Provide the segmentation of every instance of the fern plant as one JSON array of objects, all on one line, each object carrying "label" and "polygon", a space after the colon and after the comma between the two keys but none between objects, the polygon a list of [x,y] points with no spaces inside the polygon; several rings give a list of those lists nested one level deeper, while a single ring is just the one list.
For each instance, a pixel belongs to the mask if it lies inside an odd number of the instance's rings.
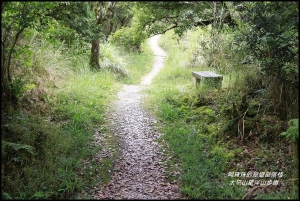
[{"label": "fern plant", "polygon": [[290,139],[294,142],[296,142],[299,138],[299,131],[298,133],[299,128],[298,123],[299,125],[299,119],[291,119],[289,122],[289,126],[287,130],[286,131],[281,133],[280,135],[285,136],[285,137]]}]

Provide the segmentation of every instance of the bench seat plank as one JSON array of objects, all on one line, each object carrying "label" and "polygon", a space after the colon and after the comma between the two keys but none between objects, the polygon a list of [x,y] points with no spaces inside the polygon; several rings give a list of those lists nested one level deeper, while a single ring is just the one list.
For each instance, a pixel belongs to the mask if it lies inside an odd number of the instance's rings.
[{"label": "bench seat plank", "polygon": [[222,76],[217,74],[213,72],[207,71],[204,71],[200,72],[192,72],[193,76],[201,79],[203,77],[222,77]]}]

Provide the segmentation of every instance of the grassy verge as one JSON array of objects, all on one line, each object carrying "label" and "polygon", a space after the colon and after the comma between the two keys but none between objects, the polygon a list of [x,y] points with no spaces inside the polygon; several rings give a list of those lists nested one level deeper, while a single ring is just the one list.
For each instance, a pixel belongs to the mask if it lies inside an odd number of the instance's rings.
[{"label": "grassy verge", "polygon": [[[298,197],[297,184],[293,184],[295,170],[292,165],[289,142],[281,138],[280,140],[272,138],[281,132],[280,125],[283,125],[270,110],[260,108],[258,103],[264,99],[259,96],[248,101],[249,112],[243,109],[244,78],[252,74],[247,70],[241,70],[240,66],[229,67],[234,65],[221,56],[227,53],[223,51],[217,63],[223,68],[210,68],[208,55],[203,52],[199,55],[199,51],[192,44],[199,43],[198,38],[206,39],[205,32],[199,30],[195,32],[190,32],[177,42],[171,31],[161,38],[161,46],[167,50],[169,55],[164,67],[154,79],[151,88],[148,93],[147,105],[160,121],[161,132],[165,135],[161,138],[170,145],[170,151],[175,156],[169,165],[171,169],[180,163],[182,171],[179,178],[182,188],[182,192],[187,196],[193,199],[254,199],[258,198],[273,199],[293,199]],[[204,87],[198,90],[193,85],[191,71],[210,70],[222,74],[224,78],[221,90]],[[247,173],[252,171],[261,172],[284,172],[285,177],[263,178],[267,180],[279,180],[279,185],[262,185],[254,186],[238,184],[238,180],[249,182],[250,179],[240,176],[234,177],[230,176],[232,172]],[[233,121],[235,117],[234,110],[238,107],[238,114],[247,114],[247,118],[243,118],[238,122],[243,122],[243,136],[239,135],[242,126]],[[233,60],[239,58],[234,58],[242,55],[231,55]],[[179,179],[171,176],[170,179]],[[254,180],[262,178],[250,178]],[[287,170],[293,169],[292,173]],[[242,142],[241,138],[246,141]]]},{"label": "grassy verge", "polygon": [[[77,54],[64,47],[63,45],[55,47],[39,37],[26,41],[30,48],[30,62],[23,63],[23,67],[14,72],[16,77],[22,78],[18,84],[20,103],[20,109],[13,114],[1,113],[2,151],[2,160],[1,183],[3,199],[58,199],[81,198],[90,198],[91,194],[90,190],[94,188],[96,184],[107,183],[115,160],[118,156],[118,137],[112,135],[107,127],[105,120],[107,109],[116,96],[116,93],[120,87],[120,82],[131,83],[138,83],[142,74],[152,66],[151,57],[148,53],[130,53],[122,52],[107,44],[102,44],[103,49],[101,62],[104,68],[99,71],[92,71],[88,66],[89,54]],[[98,158],[99,154],[110,149],[110,155]]]},{"label": "grassy verge", "polygon": [[[179,179],[182,184],[182,191],[187,196],[196,199],[209,199],[213,198],[217,199],[237,197],[241,196],[242,188],[234,189],[226,187],[230,184],[225,172],[226,160],[226,156],[216,148],[216,141],[212,135],[208,135],[207,129],[212,132],[217,130],[217,124],[215,122],[217,114],[209,107],[205,105],[205,102],[209,102],[203,93],[203,100],[197,100],[198,93],[193,86],[191,74],[192,70],[188,66],[188,51],[186,51],[176,42],[172,42],[172,34],[168,33],[169,35],[163,36],[161,41],[162,47],[166,46],[169,47],[168,58],[160,74],[155,77],[153,84],[149,92],[149,97],[148,104],[162,122],[162,131],[164,135],[162,139],[168,143],[174,156],[174,160],[170,164],[170,169],[177,163],[181,163],[182,173]],[[204,104],[204,106],[196,111],[192,110],[199,104]]]}]

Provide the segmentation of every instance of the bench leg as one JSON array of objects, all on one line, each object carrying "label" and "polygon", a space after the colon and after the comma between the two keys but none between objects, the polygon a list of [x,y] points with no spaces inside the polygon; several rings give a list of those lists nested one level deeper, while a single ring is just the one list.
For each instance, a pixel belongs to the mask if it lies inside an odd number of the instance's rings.
[{"label": "bench leg", "polygon": [[[222,85],[222,79],[216,78],[206,78],[204,79],[202,84],[211,88],[214,88],[221,89]],[[199,78],[193,77],[193,83],[196,88],[200,88],[201,79]]]},{"label": "bench leg", "polygon": [[199,87],[200,85],[200,79],[195,77],[193,77],[193,83],[195,87]]},{"label": "bench leg", "polygon": [[207,85],[212,88],[221,89],[222,83],[222,79],[218,78],[214,78],[210,79],[207,79],[206,81],[206,85]]}]

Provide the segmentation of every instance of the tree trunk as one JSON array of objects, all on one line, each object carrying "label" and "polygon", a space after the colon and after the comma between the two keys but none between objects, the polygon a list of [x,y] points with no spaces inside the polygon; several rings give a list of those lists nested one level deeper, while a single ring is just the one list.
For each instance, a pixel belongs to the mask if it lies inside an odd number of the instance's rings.
[{"label": "tree trunk", "polygon": [[[12,88],[11,69],[10,71],[11,65],[12,53],[13,53],[15,46],[20,35],[23,31],[26,28],[23,28],[18,31],[14,37],[8,34],[10,32],[6,30],[5,30],[1,33],[3,34],[1,42],[1,73],[1,111],[4,112],[9,112],[7,113],[13,112],[17,105],[17,103],[18,99]],[[13,42],[10,48],[9,44],[9,39],[13,39]]]},{"label": "tree trunk", "polygon": [[[97,21],[97,25],[95,26],[102,26],[101,31],[107,38],[110,33],[111,33],[112,29],[111,24],[114,13],[114,10],[116,6],[117,2],[111,2],[99,1],[94,4],[92,2],[91,7],[94,12],[95,12]],[[92,40],[91,56],[90,61],[91,68],[92,67],[96,69],[100,69],[99,58],[99,53],[100,49],[99,44],[99,38]],[[99,33],[100,32],[96,33],[99,34]]]},{"label": "tree trunk", "polygon": [[9,112],[7,113],[13,112],[16,106],[17,102],[17,98],[11,87],[11,80],[8,66],[4,64],[6,63],[4,58],[3,58],[1,66],[1,111],[4,112]]},{"label": "tree trunk", "polygon": [[229,15],[230,13],[230,17],[234,22],[236,24],[238,24],[241,19],[239,12],[235,10],[233,2],[224,2],[224,4],[227,11],[228,9]]},{"label": "tree trunk", "polygon": [[99,59],[99,41],[100,40],[96,39],[92,41],[91,55],[90,64],[93,68],[98,69],[100,68]]}]

